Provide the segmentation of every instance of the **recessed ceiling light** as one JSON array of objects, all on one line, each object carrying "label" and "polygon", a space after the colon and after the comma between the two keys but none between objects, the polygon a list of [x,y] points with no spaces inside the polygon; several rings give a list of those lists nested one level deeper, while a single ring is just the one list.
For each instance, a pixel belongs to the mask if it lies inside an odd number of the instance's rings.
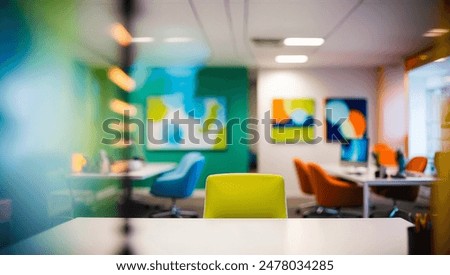
[{"label": "recessed ceiling light", "polygon": [[111,35],[116,41],[116,42],[122,46],[127,46],[131,43],[132,39],[132,37],[130,33],[128,31],[123,25],[119,23],[115,23],[111,28],[110,33],[111,31]]},{"label": "recessed ceiling light", "polygon": [[136,88],[136,84],[134,79],[129,76],[122,70],[118,67],[114,66],[109,69],[107,74],[109,79],[118,86],[124,90],[128,92],[132,92]]},{"label": "recessed ceiling light", "polygon": [[435,62],[443,62],[447,60],[447,57],[442,57],[444,58],[440,58],[434,61]]},{"label": "recessed ceiling light", "polygon": [[325,40],[322,38],[304,38],[290,37],[292,38],[288,38],[284,39],[284,45],[289,46],[319,46],[323,44]]},{"label": "recessed ceiling light", "polygon": [[430,29],[430,30],[423,34],[423,36],[428,37],[437,37],[445,34],[449,32],[449,29],[435,28],[434,29]]},{"label": "recessed ceiling light", "polygon": [[124,115],[131,116],[135,116],[137,113],[137,109],[134,105],[130,104],[118,99],[112,99],[110,102],[109,106],[112,111],[119,114]]},{"label": "recessed ceiling light", "polygon": [[305,55],[279,55],[275,57],[275,61],[278,63],[304,63],[308,61],[308,57]]},{"label": "recessed ceiling light", "polygon": [[434,28],[434,29],[429,30],[429,32],[439,33],[444,34],[450,31],[449,30],[449,29],[438,28]]},{"label": "recessed ceiling light", "polygon": [[132,40],[133,43],[149,43],[154,41],[154,38],[152,37],[133,37]]},{"label": "recessed ceiling light", "polygon": [[425,37],[438,37],[442,35],[441,33],[426,32],[426,33],[422,35]]},{"label": "recessed ceiling light", "polygon": [[164,39],[165,42],[170,43],[184,43],[192,41],[192,38],[188,37],[172,37]]}]

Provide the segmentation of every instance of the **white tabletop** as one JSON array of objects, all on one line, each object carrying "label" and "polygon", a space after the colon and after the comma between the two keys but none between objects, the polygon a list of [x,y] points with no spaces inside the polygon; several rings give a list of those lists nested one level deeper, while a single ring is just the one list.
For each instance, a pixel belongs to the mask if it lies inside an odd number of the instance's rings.
[{"label": "white tabletop", "polygon": [[323,165],[323,167],[330,175],[340,177],[340,178],[358,183],[367,183],[371,186],[380,185],[427,185],[432,183],[438,179],[430,176],[407,177],[403,179],[390,178],[375,178],[375,167],[371,167],[366,169],[366,171],[359,174],[353,173],[353,170],[351,174],[349,167],[342,166],[336,165]]},{"label": "white tabletop", "polygon": [[71,177],[78,178],[106,179],[120,179],[126,176],[130,177],[133,180],[144,180],[149,178],[171,170],[176,167],[176,163],[170,162],[159,162],[155,163],[145,163],[143,167],[139,170],[133,171],[126,173],[110,173],[106,174],[96,173],[75,173],[71,174]]},{"label": "white tabletop", "polygon": [[363,171],[359,174],[354,174],[358,170],[353,171],[349,170],[349,167],[345,167],[337,165],[323,165],[323,167],[330,175],[341,178],[345,180],[351,181],[356,183],[363,187],[363,209],[362,214],[363,218],[369,218],[369,200],[370,186],[409,186],[430,185],[438,179],[428,176],[415,177],[398,178],[375,178],[375,167],[370,167]]},{"label": "white tabletop", "polygon": [[[143,219],[138,218],[129,220],[132,227],[131,244],[133,252],[137,254],[153,254],[157,255],[184,254],[224,254],[228,255],[245,254],[265,255],[270,254],[393,254],[407,254],[407,227],[412,225],[404,220],[396,218],[392,219]],[[3,252],[9,253],[46,254],[114,254],[119,252],[125,238],[119,233],[124,219],[116,218],[78,218],[20,242]]]}]

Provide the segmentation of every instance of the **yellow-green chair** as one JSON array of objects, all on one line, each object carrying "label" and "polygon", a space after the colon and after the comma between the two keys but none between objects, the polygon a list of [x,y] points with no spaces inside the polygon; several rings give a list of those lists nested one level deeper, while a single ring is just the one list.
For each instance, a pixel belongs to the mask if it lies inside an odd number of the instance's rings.
[{"label": "yellow-green chair", "polygon": [[247,174],[241,173],[223,174],[210,175],[206,181],[206,191],[204,213],[204,218],[287,218],[287,211],[283,176],[278,175],[266,174],[257,174],[251,173]]}]

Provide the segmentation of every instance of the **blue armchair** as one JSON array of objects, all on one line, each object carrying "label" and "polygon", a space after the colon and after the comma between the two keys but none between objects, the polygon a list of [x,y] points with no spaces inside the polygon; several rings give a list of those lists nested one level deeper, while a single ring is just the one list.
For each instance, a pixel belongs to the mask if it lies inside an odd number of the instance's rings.
[{"label": "blue armchair", "polygon": [[177,167],[172,171],[163,174],[155,180],[151,188],[150,193],[157,197],[172,198],[172,205],[170,210],[152,215],[152,217],[181,217],[185,216],[190,217],[198,217],[198,214],[194,211],[186,211],[179,209],[176,205],[176,199],[186,198],[191,196],[195,188],[202,171],[205,163],[205,159],[203,155],[197,152],[191,152],[184,156]]}]

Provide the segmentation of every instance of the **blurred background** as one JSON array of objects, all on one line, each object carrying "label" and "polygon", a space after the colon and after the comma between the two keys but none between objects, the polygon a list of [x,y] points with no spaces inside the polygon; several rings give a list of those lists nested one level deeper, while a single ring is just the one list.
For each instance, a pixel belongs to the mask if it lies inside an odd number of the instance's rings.
[{"label": "blurred background", "polygon": [[[423,0],[262,1],[250,0],[137,0],[133,1],[81,0],[47,0],[37,1],[5,0],[0,3],[0,164],[0,247],[12,244],[76,217],[118,217],[122,186],[120,179],[76,178],[74,172],[99,173],[105,163],[104,153],[113,172],[125,171],[129,159],[133,158],[151,162],[179,162],[184,155],[196,148],[159,150],[148,145],[146,119],[162,112],[150,110],[148,98],[182,94],[190,105],[196,105],[195,97],[219,97],[226,101],[226,119],[263,118],[266,111],[270,111],[273,98],[311,97],[316,99],[316,113],[321,120],[324,98],[344,96],[368,99],[368,136],[372,144],[382,142],[401,149],[408,158],[420,155],[428,158],[427,173],[435,173],[435,153],[450,151],[450,34],[450,3],[446,0],[433,1]],[[197,183],[193,201],[184,201],[186,207],[202,207],[206,177],[211,174],[234,172],[257,172],[284,175],[291,218],[298,203],[312,200],[300,190],[291,158],[299,156],[309,161],[331,163],[339,161],[339,146],[322,141],[318,144],[275,144],[264,139],[262,126],[255,127],[261,138],[255,145],[238,141],[249,134],[238,126],[227,126],[227,144],[224,148],[201,150],[206,160],[204,169]],[[441,180],[433,190],[422,188],[420,210],[434,213],[436,253],[450,253],[450,189],[447,163],[442,166]],[[132,216],[148,217],[149,203],[162,202],[150,196],[149,190],[154,178],[133,183],[133,199],[148,206],[136,207]],[[323,45],[291,47],[283,40],[287,37],[321,37]],[[121,136],[106,134],[104,120],[121,121],[114,126]],[[279,61],[279,55],[301,55],[304,63]],[[390,203],[374,196],[375,201],[388,207]],[[113,145],[102,143],[103,138],[114,139]],[[130,118],[144,121],[131,126]],[[324,130],[319,128],[315,134],[322,137]],[[404,205],[417,211],[415,203]]]}]

